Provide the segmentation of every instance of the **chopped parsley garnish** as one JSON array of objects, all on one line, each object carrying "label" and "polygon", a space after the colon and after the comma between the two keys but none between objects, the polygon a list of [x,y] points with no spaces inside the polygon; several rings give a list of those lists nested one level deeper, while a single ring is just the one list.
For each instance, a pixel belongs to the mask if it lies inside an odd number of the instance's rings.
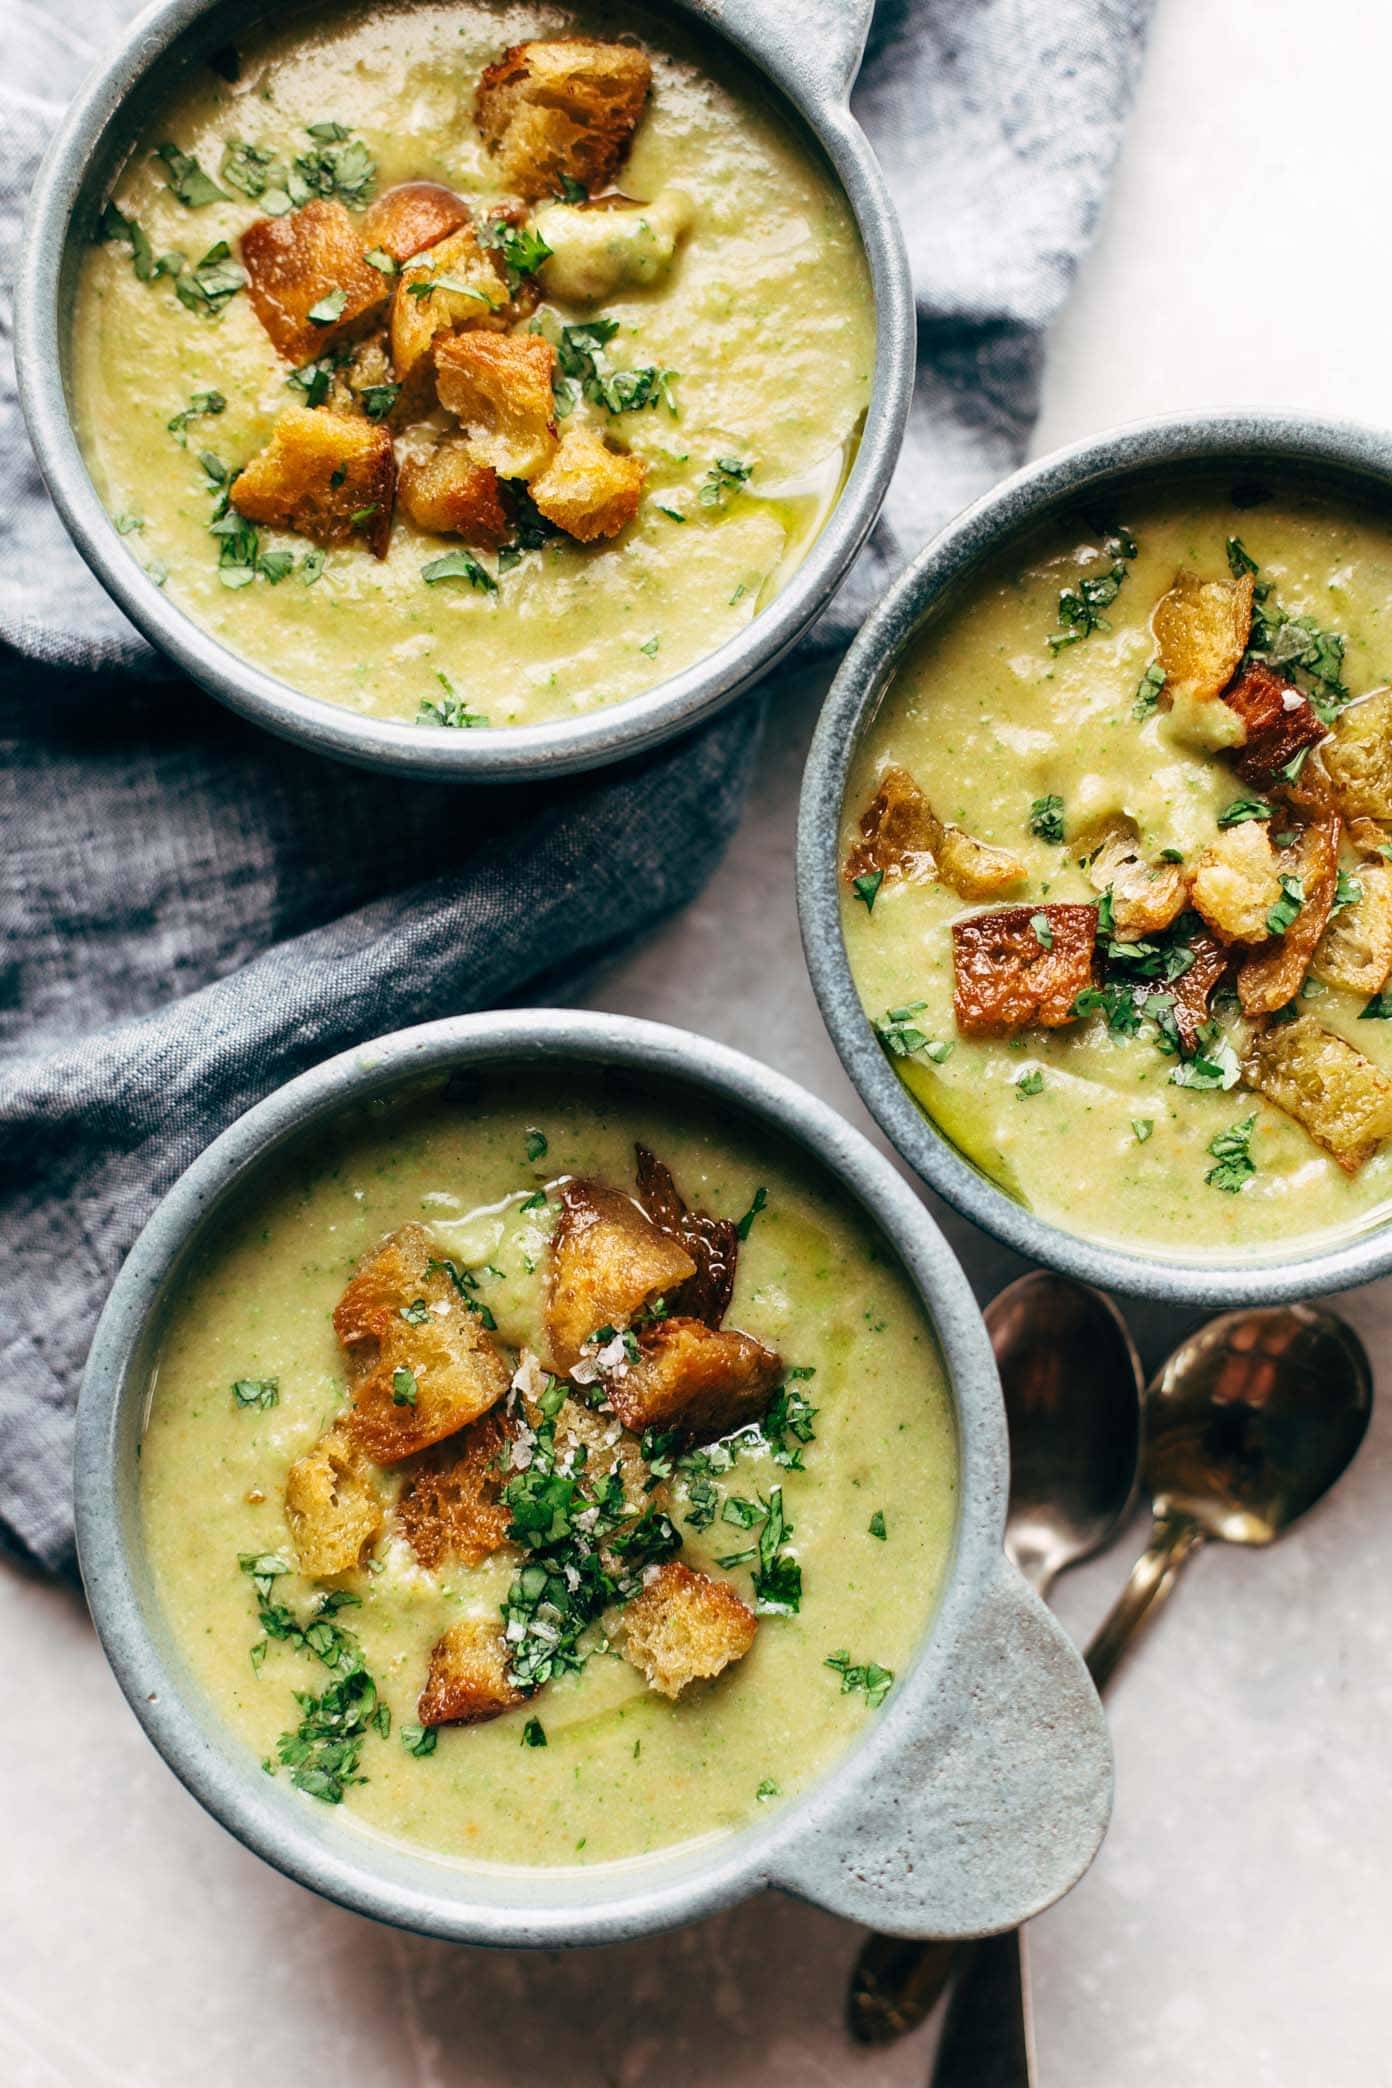
[{"label": "chopped parsley garnish", "polygon": [[513,225],[499,219],[479,230],[479,243],[500,253],[504,262],[510,291],[515,292],[524,276],[534,274],[553,252],[543,237],[531,227]]},{"label": "chopped parsley garnish", "polygon": [[1039,839],[1052,844],[1063,843],[1065,836],[1064,813],[1064,801],[1060,795],[1051,793],[1034,800],[1031,804],[1028,823],[1029,831]]},{"label": "chopped parsley garnish", "polygon": [[490,1308],[475,1296],[479,1286],[479,1279],[472,1271],[462,1267],[447,1257],[432,1257],[427,1264],[427,1273],[439,1272],[446,1275],[465,1308],[477,1317],[486,1331],[496,1331],[496,1320]]},{"label": "chopped parsley garnish", "polygon": [[583,184],[568,174],[562,173],[557,177],[557,194],[567,203],[578,204],[588,201],[589,192]]},{"label": "chopped parsley garnish", "polygon": [[483,592],[496,594],[498,583],[494,576],[467,550],[458,549],[428,563],[421,568],[421,575],[427,585],[435,585],[454,578],[467,578],[473,587]]},{"label": "chopped parsley garnish", "polygon": [[753,1528],[761,1519],[763,1511],[757,1502],[741,1496],[728,1496],[723,1503],[721,1511],[721,1520],[741,1528]]},{"label": "chopped parsley garnish", "polygon": [[811,1378],[815,1373],[811,1368],[789,1369],[786,1382],[775,1390],[765,1414],[757,1425],[757,1431],[767,1445],[774,1462],[787,1469],[802,1470],[804,1465],[801,1447],[816,1439],[812,1423],[818,1411],[792,1381]]},{"label": "chopped parsley garnish", "polygon": [[1241,1077],[1241,1069],[1235,1048],[1215,1020],[1203,1025],[1198,1034],[1197,1045],[1191,1057],[1177,1065],[1170,1077],[1172,1084],[1197,1090],[1230,1090],[1237,1086]]},{"label": "chopped parsley garnish", "polygon": [[1116,599],[1129,570],[1129,563],[1137,554],[1136,542],[1128,530],[1120,527],[1105,537],[1102,549],[1111,562],[1106,572],[1081,576],[1076,583],[1061,590],[1058,599],[1059,630],[1049,635],[1047,642],[1054,655],[1099,630],[1106,631],[1112,627],[1102,612]]},{"label": "chopped parsley garnish", "polygon": [[626,370],[610,370],[605,351],[620,329],[617,321],[602,317],[553,330],[538,324],[533,328],[552,340],[558,359],[553,385],[558,415],[569,416],[581,396],[613,415],[662,406],[675,418],[678,410],[672,387],[677,380],[677,372],[650,366]]},{"label": "chopped parsley garnish", "polygon": [[1226,553],[1228,565],[1233,578],[1239,579],[1246,575],[1255,575],[1259,570],[1258,564],[1246,550],[1240,538],[1233,536],[1226,540]]},{"label": "chopped parsley garnish", "polygon": [[1360,1013],[1359,1020],[1392,1020],[1392,988],[1385,987],[1368,1001]]},{"label": "chopped parsley garnish", "polygon": [[1166,675],[1158,660],[1150,663],[1139,681],[1132,709],[1132,716],[1139,721],[1146,719],[1155,712],[1166,683]]},{"label": "chopped parsley garnish", "polygon": [[[1259,661],[1284,675],[1302,690],[1323,722],[1329,724],[1351,694],[1342,678],[1346,642],[1341,634],[1323,629],[1312,615],[1292,617],[1277,603],[1272,583],[1259,583],[1254,590],[1254,609],[1245,659]],[[1238,539],[1229,539],[1229,564],[1236,577],[1260,570]],[[1281,772],[1294,782],[1309,748],[1301,748],[1292,765]]]},{"label": "chopped parsley garnish", "polygon": [[409,1367],[401,1366],[393,1370],[392,1383],[393,1405],[414,1407],[417,1405],[419,1388],[415,1375]]},{"label": "chopped parsley garnish", "polygon": [[1036,1096],[1042,1091],[1044,1084],[1044,1075],[1042,1069],[1034,1068],[1021,1074],[1013,1084],[1018,1098],[1026,1098]]},{"label": "chopped parsley garnish", "polygon": [[763,1803],[781,1795],[781,1789],[777,1782],[769,1777],[760,1782],[756,1791],[756,1801]]},{"label": "chopped parsley garnish", "polygon": [[882,1541],[887,1540],[887,1526],[883,1510],[877,1510],[872,1514],[868,1527],[868,1534]]},{"label": "chopped parsley garnish", "polygon": [[390,278],[399,274],[399,264],[391,254],[378,246],[364,251],[363,260],[384,276]]},{"label": "chopped parsley garnish", "polygon": [[318,408],[328,398],[336,371],[341,367],[344,359],[341,355],[330,354],[294,368],[286,378],[287,385],[300,393],[307,408]]},{"label": "chopped parsley garnish", "polygon": [[391,411],[400,395],[401,385],[394,383],[383,383],[366,387],[359,393],[359,400],[368,419],[375,422],[382,421]]},{"label": "chopped parsley garnish", "polygon": [[219,241],[192,267],[182,265],[182,257],[164,257],[165,261],[179,260],[180,266],[169,271],[175,275],[175,294],[186,308],[201,316],[216,319],[230,299],[246,285],[247,274],[231,256],[231,249],[226,241]]},{"label": "chopped parsley garnish", "polygon": [[1101,1013],[1111,1034],[1127,1036],[1134,1035],[1140,1030],[1142,1011],[1133,990],[1124,983],[1097,988],[1088,988],[1079,993],[1072,1005],[1072,1013],[1081,1017],[1093,1013]]},{"label": "chopped parsley garnish", "polygon": [[341,1609],[357,1605],[358,1598],[342,1588],[319,1596],[307,1622],[301,1622],[289,1607],[275,1599],[273,1583],[291,1569],[277,1554],[242,1554],[237,1563],[252,1579],[264,1641],[252,1649],[253,1665],[259,1670],[267,1640],[280,1641],[316,1657],[337,1676],[318,1698],[306,1692],[294,1692],[303,1716],[298,1727],[281,1735],[276,1748],[280,1763],[292,1770],[292,1784],[325,1803],[340,1803],[347,1786],[364,1780],[358,1771],[362,1746],[371,1731],[385,1739],[390,1731],[390,1713],[365,1667],[359,1640],[334,1620]]},{"label": "chopped parsley garnish", "polygon": [[770,1489],[763,1526],[758,1541],[758,1563],[753,1579],[756,1613],[794,1615],[800,1610],[802,1591],[801,1565],[783,1549],[792,1529],[784,1514],[781,1486]]},{"label": "chopped parsley garnish", "polygon": [[1217,825],[1221,828],[1228,828],[1250,821],[1269,821],[1272,816],[1272,807],[1265,800],[1251,797],[1237,797],[1217,817]]},{"label": "chopped parsley garnish", "polygon": [[133,270],[139,280],[148,281],[166,270],[163,263],[157,263],[147,235],[137,221],[128,217],[112,202],[108,201],[104,207],[98,224],[97,237],[100,242],[123,242],[130,247]]},{"label": "chopped parsley garnish", "polygon": [[437,278],[419,278],[409,281],[405,286],[408,295],[419,302],[430,299],[437,290],[468,297],[492,309],[492,301],[484,291],[455,275],[447,273]]},{"label": "chopped parsley garnish", "polygon": [[119,534],[123,536],[143,531],[145,527],[144,517],[134,514],[120,514],[115,519],[115,525]]},{"label": "chopped parsley garnish", "polygon": [[660,647],[660,636],[654,635],[640,645],[639,650],[646,656],[655,657]]},{"label": "chopped parsley garnish", "polygon": [[1131,1127],[1137,1143],[1144,1143],[1148,1141],[1154,1132],[1154,1121],[1146,1118],[1141,1120],[1132,1120]]},{"label": "chopped parsley garnish", "polygon": [[230,1388],[235,1405],[239,1408],[253,1408],[265,1411],[273,1408],[279,1401],[279,1386],[276,1377],[258,1380],[250,1379],[236,1380]]},{"label": "chopped parsley garnish", "polygon": [[875,1663],[853,1664],[848,1650],[840,1649],[827,1658],[823,1664],[840,1674],[842,1695],[857,1692],[865,1694],[869,1707],[878,1708],[887,1695],[894,1679],[893,1671]]},{"label": "chopped parsley garnish", "polygon": [[756,1189],[750,1206],[736,1223],[736,1233],[742,1242],[748,1239],[755,1220],[766,1208],[768,1200],[768,1193],[765,1186],[761,1185]]},{"label": "chopped parsley garnish", "polygon": [[920,1053],[936,1063],[943,1063],[953,1052],[952,1040],[932,1040],[912,1020],[928,1005],[922,1001],[887,1010],[884,1017],[871,1025],[879,1042],[888,1055],[895,1058],[907,1058]]},{"label": "chopped parsley garnish", "polygon": [[400,1740],[405,1751],[416,1757],[429,1756],[437,1750],[438,1729],[413,1723],[404,1723],[400,1728]]},{"label": "chopped parsley garnish", "polygon": [[317,149],[295,158],[284,182],[292,203],[299,206],[317,197],[336,197],[351,207],[365,203],[376,178],[376,165],[362,142],[351,140],[351,132],[335,122],[323,122],[307,126],[307,133],[315,142]]},{"label": "chopped parsley garnish", "polygon": [[544,1210],[547,1206],[547,1198],[545,1190],[537,1190],[522,1201],[519,1207],[523,1211]]},{"label": "chopped parsley garnish", "polygon": [[399,1308],[399,1317],[408,1324],[418,1326],[428,1324],[431,1318],[431,1309],[424,1298],[417,1298],[409,1304]]},{"label": "chopped parsley garnish", "polygon": [[527,1131],[525,1146],[526,1157],[529,1163],[533,1163],[546,1155],[549,1149],[547,1135],[535,1126]]},{"label": "chopped parsley garnish", "polygon": [[1272,937],[1283,936],[1295,921],[1304,903],[1305,897],[1303,882],[1298,876],[1282,875],[1280,880],[1282,895],[1269,910],[1267,916],[1267,925]]},{"label": "chopped parsley garnish", "polygon": [[1250,1144],[1256,1121],[1254,1113],[1244,1120],[1215,1135],[1206,1148],[1217,1164],[1205,1176],[1205,1183],[1221,1191],[1237,1194],[1256,1172],[1256,1166],[1250,1156]]},{"label": "chopped parsley garnish", "polygon": [[1047,914],[1039,911],[1031,915],[1029,925],[1041,947],[1048,952],[1054,948],[1054,937],[1052,925]]},{"label": "chopped parsley garnish", "polygon": [[448,676],[441,670],[437,670],[437,678],[444,693],[439,699],[422,698],[415,722],[467,730],[476,726],[486,726],[489,721],[487,715],[471,711],[459,696]]},{"label": "chopped parsley garnish", "polygon": [[190,208],[201,207],[218,200],[228,200],[226,194],[201,168],[196,158],[182,152],[173,143],[167,142],[158,147],[153,157],[162,163],[167,184],[180,202]]},{"label": "chopped parsley garnish", "polygon": [[521,1745],[530,1748],[542,1748],[548,1745],[547,1735],[539,1719],[531,1716],[522,1727]]},{"label": "chopped parsley garnish", "polygon": [[872,913],[875,901],[884,880],[884,870],[877,870],[858,876],[853,881],[853,890],[856,898],[865,905],[867,914]]},{"label": "chopped parsley garnish", "polygon": [[1360,880],[1341,867],[1337,873],[1336,888],[1331,907],[1331,915],[1360,903],[1364,895],[1364,887]]},{"label": "chopped parsley garnish", "polygon": [[699,504],[706,507],[722,508],[726,506],[731,496],[745,486],[752,475],[753,465],[734,457],[717,458],[706,474],[698,492]]},{"label": "chopped parsley garnish", "polygon": [[214,417],[224,412],[227,402],[223,394],[215,389],[193,393],[187,406],[174,414],[166,424],[168,431],[174,434],[181,447],[187,447],[187,430],[193,420],[203,417]]},{"label": "chopped parsley garnish", "polygon": [[340,287],[327,293],[308,309],[307,317],[312,324],[326,326],[334,323],[342,317],[347,305],[347,291]]},{"label": "chopped parsley garnish", "polygon": [[271,151],[242,140],[228,140],[219,169],[223,182],[260,205],[264,214],[271,216],[285,215],[291,207],[287,173]]}]

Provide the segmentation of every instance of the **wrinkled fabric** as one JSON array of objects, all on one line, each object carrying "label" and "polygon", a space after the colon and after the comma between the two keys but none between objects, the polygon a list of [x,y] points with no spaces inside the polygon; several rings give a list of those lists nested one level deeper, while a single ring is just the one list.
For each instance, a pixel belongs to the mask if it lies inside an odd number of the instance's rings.
[{"label": "wrinkled fabric", "polygon": [[[180,1171],[234,1116],[298,1071],[369,1036],[452,1012],[551,998],[693,896],[713,869],[736,821],[759,741],[757,698],[658,753],[586,780],[475,792],[361,775],[278,744],[221,710],[146,645],[84,568],[49,503],[20,422],[10,350],[10,291],[25,199],[63,103],[134,11],[118,0],[8,0],[0,30],[0,812],[0,1231],[7,1273],[0,1327],[0,1534],[50,1569],[71,1568],[71,1424],[81,1369],[99,1306],[141,1224]],[[880,152],[905,222],[918,306],[919,373],[905,455],[873,541],[802,650],[837,647],[932,529],[1021,460],[1037,406],[1042,340],[1093,228],[1139,63],[1150,0],[881,0],[854,106]]]}]

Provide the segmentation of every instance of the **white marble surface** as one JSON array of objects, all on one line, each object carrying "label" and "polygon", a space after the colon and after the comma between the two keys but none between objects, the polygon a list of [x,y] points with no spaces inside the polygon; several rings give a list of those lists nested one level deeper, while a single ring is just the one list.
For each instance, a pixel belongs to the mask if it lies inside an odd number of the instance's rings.
[{"label": "white marble surface", "polygon": [[[571,1957],[471,1953],[396,1935],[318,1902],[239,1849],[172,1781],[125,1711],[75,1597],[0,1569],[6,1708],[0,1727],[0,2080],[10,2088],[228,2088],[352,2082],[355,2088],[497,2088],[526,2079],[589,2088],[662,2082],[903,2088],[926,2081],[931,2031],[888,2054],[864,2055],[844,2042],[839,2005],[858,1933],[834,1920],[772,1897],[677,1936]],[[1384,1412],[1356,1468],[1333,1499],[1274,1553],[1203,1555],[1112,1698],[1118,1767],[1116,1822],[1092,1874],[1033,1931],[1041,2079],[1073,2088],[1380,2088],[1392,2080],[1384,2015],[1392,1908],[1392,1821],[1385,1776],[1391,1704],[1392,1416]],[[1230,403],[1280,403],[1385,419],[1389,295],[1373,210],[1386,185],[1392,19],[1363,0],[1161,0],[1148,73],[1101,238],[1054,343],[1039,448],[1145,412]],[[594,1003],[687,1024],[762,1054],[864,1122],[823,1034],[802,970],[791,888],[796,783],[818,692],[793,691],[771,721],[759,787],[731,856],[701,904],[599,984]],[[1059,1609],[1081,1635],[1100,1614],[1129,1564],[1128,1544],[1063,1584]],[[1376,1357],[1392,1324],[1392,1289],[1384,1284],[1345,1301]],[[1008,1258],[958,1224],[949,1227],[984,1295],[1006,1274]],[[1179,1330],[1154,1313],[1138,1329],[1152,1356]]]}]

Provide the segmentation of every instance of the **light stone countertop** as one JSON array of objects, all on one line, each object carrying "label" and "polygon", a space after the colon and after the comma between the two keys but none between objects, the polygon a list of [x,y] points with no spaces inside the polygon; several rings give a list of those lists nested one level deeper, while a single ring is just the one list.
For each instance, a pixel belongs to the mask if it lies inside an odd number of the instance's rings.
[{"label": "light stone countertop", "polygon": [[[395,1934],[318,1901],[241,1850],[173,1781],[126,1712],[75,1596],[0,1568],[0,1638],[8,1687],[0,1735],[0,2082],[8,2088],[235,2088],[351,2083],[353,2088],[503,2088],[503,2084],[916,2088],[927,2081],[931,2031],[884,2055],[857,2052],[844,2040],[839,2010],[858,1931],[772,1895],[675,1936],[584,1954],[474,1953]],[[1032,1929],[1038,2045],[1044,2088],[1383,2088],[1392,2081],[1386,2021],[1392,1870],[1386,1734],[1392,1723],[1392,1415],[1384,1409],[1355,1469],[1332,1500],[1274,1552],[1203,1554],[1112,1695],[1118,1793],[1113,1829],[1089,1878]],[[1387,179],[1392,22],[1362,0],[1161,0],[1148,69],[1100,241],[1053,342],[1039,449],[1154,410],[1281,403],[1374,420],[1388,417],[1385,255],[1369,236]],[[791,885],[796,791],[819,690],[791,689],[771,717],[756,793],[730,856],[703,900],[598,985],[593,1004],[685,1024],[765,1057],[865,1124],[823,1032],[802,967]],[[1058,1608],[1081,1638],[1105,1609],[1140,1538],[1063,1582]],[[1015,1267],[968,1226],[947,1225],[984,1297]],[[1386,1282],[1345,1301],[1377,1361],[1392,1319]],[[1149,1360],[1178,1337],[1179,1322],[1155,1310],[1134,1317]]]}]

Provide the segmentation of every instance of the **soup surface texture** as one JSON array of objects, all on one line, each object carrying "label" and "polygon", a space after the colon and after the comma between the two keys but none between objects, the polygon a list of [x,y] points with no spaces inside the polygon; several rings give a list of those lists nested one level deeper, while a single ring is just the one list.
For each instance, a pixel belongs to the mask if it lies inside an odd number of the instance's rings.
[{"label": "soup surface texture", "polygon": [[[639,1088],[571,1076],[435,1086],[344,1119],[255,1189],[183,1287],[159,1351],[140,1466],[144,1527],[161,1600],[197,1683],[250,1752],[305,1795],[342,1806],[362,1826],[463,1862],[552,1866],[622,1859],[734,1828],[803,1789],[864,1731],[932,1617],[956,1525],[956,1454],[950,1402],[933,1333],[890,1248],[825,1177],[754,1127]],[[707,1370],[701,1412],[674,1405],[646,1430],[630,1405],[649,1359],[692,1303],[678,1288],[583,1344],[568,1388],[546,1368],[563,1352],[555,1297],[561,1231],[588,1253],[596,1182],[619,1194],[633,1223],[635,1141],[657,1155],[691,1210],[749,1219],[743,1236],[715,1235],[737,1264],[724,1335],[746,1377],[743,1408],[717,1413]],[[408,1227],[425,1228],[434,1271],[390,1315],[389,1395],[375,1415],[371,1457],[351,1461],[366,1393],[334,1321]],[[504,1395],[481,1420],[429,1450],[388,1458],[382,1436],[432,1419],[437,1382],[426,1341],[453,1288],[470,1300],[465,1331],[503,1364]],[[356,1564],[315,1574],[324,1530],[287,1510],[326,1437],[346,1454],[334,1519],[370,1507]],[[429,1474],[496,1426],[471,1519],[427,1491]],[[441,1644],[463,1633],[466,1708],[421,1701]],[[635,1650],[634,1618],[665,1601],[674,1580],[708,1637],[662,1639],[661,1617]],[[620,1590],[582,1620],[599,1564]],[[346,1685],[349,1756],[334,1755],[341,1720]],[[508,1665],[541,1685],[519,1692],[503,1674]],[[479,1707],[480,1648],[495,1662]],[[749,1357],[770,1365],[747,1395]],[[574,1651],[545,1670],[558,1641]]]},{"label": "soup surface texture", "polygon": [[[869,397],[875,322],[865,261],[848,207],[820,157],[747,71],[675,24],[625,10],[426,1],[297,14],[190,77],[134,146],[82,271],[73,332],[74,414],[94,484],[136,559],[201,627],[298,690],[362,713],[452,730],[563,720],[631,698],[697,662],[747,627],[801,561],[839,493]],[[619,165],[593,208],[572,176],[543,172],[481,130],[474,102],[484,71],[519,43],[544,51],[579,33],[650,66],[650,90],[628,117]],[[271,315],[322,290],[278,348],[258,311],[258,241],[276,267],[286,229],[304,221],[326,245],[294,250]],[[418,181],[444,188],[473,224],[419,252],[419,221],[373,217],[374,208]],[[550,354],[554,426],[520,427],[526,381]],[[434,369],[435,354],[473,356],[479,338],[526,346],[514,363]],[[288,409],[292,444],[235,481],[266,449]],[[348,477],[323,446],[333,436],[354,450]]]},{"label": "soup surface texture", "polygon": [[1106,519],[1066,515],[1019,545],[930,617],[896,673],[852,766],[840,834],[843,933],[859,997],[898,1075],[961,1152],[1029,1209],[1073,1231],[1163,1256],[1250,1252],[1356,1234],[1387,1219],[1392,1178],[1392,748],[1392,531],[1384,520],[1297,490],[1202,484],[1138,494]]}]

